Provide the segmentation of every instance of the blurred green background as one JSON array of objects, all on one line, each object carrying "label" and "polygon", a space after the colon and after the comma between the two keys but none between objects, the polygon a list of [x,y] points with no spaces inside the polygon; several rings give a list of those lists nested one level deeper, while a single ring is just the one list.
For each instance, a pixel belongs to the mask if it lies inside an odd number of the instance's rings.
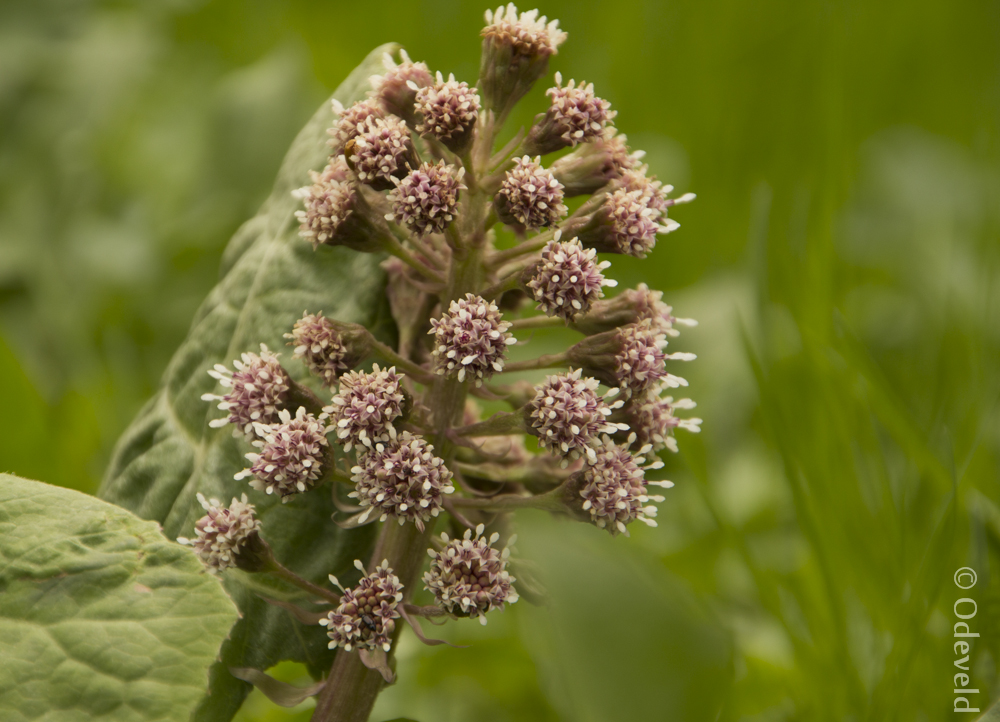
[{"label": "blurred green background", "polygon": [[[686,370],[705,430],[698,438],[681,432],[681,454],[666,461],[677,486],[661,506],[659,528],[619,538],[531,514],[521,519],[520,555],[534,560],[553,601],[543,609],[522,602],[486,627],[458,622],[443,632],[471,649],[428,648],[405,636],[399,653],[401,681],[382,696],[373,721],[404,715],[425,722],[528,720],[938,720],[952,714],[954,600],[969,595],[978,602],[971,673],[980,708],[1000,693],[1000,565],[1000,2],[739,0],[576,2],[553,0],[541,8],[570,34],[551,68],[592,82],[619,112],[617,123],[663,179],[700,197],[673,215],[684,224],[645,261],[614,258],[613,274],[624,286],[649,281],[682,314],[701,321],[674,345],[700,355]],[[7,0],[0,5],[0,452],[2,470],[94,492],[117,436],[149,395],[216,275],[225,241],[264,199],[285,149],[308,116],[374,45],[395,40],[434,69],[475,80],[483,6],[465,2],[314,2]],[[308,719],[308,708],[282,711],[254,693],[241,713],[242,721]],[[951,580],[963,564],[977,569],[978,585],[964,593]],[[522,123],[543,106],[539,87],[519,118]],[[294,680],[300,671],[287,664],[276,673]]]}]

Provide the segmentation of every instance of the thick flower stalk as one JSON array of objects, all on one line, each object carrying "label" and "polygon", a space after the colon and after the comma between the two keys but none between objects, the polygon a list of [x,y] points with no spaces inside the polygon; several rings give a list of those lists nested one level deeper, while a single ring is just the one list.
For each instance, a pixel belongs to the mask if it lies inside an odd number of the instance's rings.
[{"label": "thick flower stalk", "polygon": [[[685,432],[698,433],[702,420],[687,415],[695,403],[673,391],[689,383],[677,373],[678,362],[694,360],[682,330],[696,326],[645,284],[618,291],[608,255],[642,258],[663,252],[664,236],[678,229],[674,207],[692,200],[656,178],[614,124],[627,124],[591,84],[554,77],[529,129],[503,134],[510,110],[542,78],[567,35],[555,21],[510,5],[486,13],[478,81],[437,73],[405,54],[387,58],[367,97],[334,105],[329,128],[331,157],[296,190],[299,252],[321,258],[346,251],[385,254],[386,298],[396,329],[383,335],[312,308],[284,321],[283,335],[291,349],[288,371],[267,347],[207,371],[219,388],[204,395],[224,412],[210,426],[232,425],[249,465],[219,479],[249,494],[226,509],[211,501],[191,543],[214,573],[232,568],[275,575],[303,592],[302,604],[323,600],[331,605],[319,621],[337,652],[312,717],[319,722],[364,721],[384,683],[393,679],[392,656],[402,623],[424,641],[419,617],[485,620],[529,592],[510,533],[518,508],[537,508],[626,537],[639,523],[655,526],[656,504],[666,501],[649,487],[670,488],[659,455],[677,451]],[[334,521],[349,531],[365,524],[377,527],[374,558],[357,564],[360,575],[337,592],[283,568],[261,537],[316,494],[332,495],[338,509]],[[295,501],[262,524],[253,517],[251,500],[267,509],[269,496]],[[317,614],[287,603],[301,622],[316,624]],[[420,607],[414,597],[422,582],[434,604]],[[572,341],[538,343],[551,328]]]}]

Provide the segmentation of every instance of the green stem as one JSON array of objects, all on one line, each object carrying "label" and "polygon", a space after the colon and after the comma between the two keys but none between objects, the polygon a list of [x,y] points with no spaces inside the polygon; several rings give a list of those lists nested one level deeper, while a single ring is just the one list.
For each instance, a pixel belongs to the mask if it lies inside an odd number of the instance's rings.
[{"label": "green stem", "polygon": [[523,418],[520,413],[499,412],[488,419],[483,421],[456,428],[453,433],[463,437],[496,436],[510,435],[524,432]]},{"label": "green stem", "polygon": [[561,318],[556,316],[551,316],[540,315],[527,318],[516,319],[512,321],[511,330],[561,328],[566,326],[566,322]]},{"label": "green stem", "polygon": [[385,238],[386,243],[385,250],[401,260],[406,264],[428,279],[441,284],[444,280],[440,274],[428,266],[417,259],[405,249],[396,237],[392,235],[386,235]]},{"label": "green stem", "polygon": [[535,496],[507,495],[485,498],[455,498],[450,500],[452,505],[459,508],[468,508],[494,512],[513,511],[527,508],[554,511],[566,511],[561,501],[559,494],[554,491]]},{"label": "green stem", "polygon": [[394,365],[421,383],[428,384],[432,382],[436,377],[430,371],[402,356],[385,344],[377,341],[373,340],[371,346],[373,354],[385,363]]},{"label": "green stem", "polygon": [[327,601],[335,605],[339,604],[341,596],[329,590],[312,583],[296,574],[285,567],[279,562],[272,555],[263,570],[287,582]]},{"label": "green stem", "polygon": [[543,355],[537,358],[523,361],[505,364],[504,373],[543,369],[564,367],[570,362],[567,355],[564,351],[563,353]]}]

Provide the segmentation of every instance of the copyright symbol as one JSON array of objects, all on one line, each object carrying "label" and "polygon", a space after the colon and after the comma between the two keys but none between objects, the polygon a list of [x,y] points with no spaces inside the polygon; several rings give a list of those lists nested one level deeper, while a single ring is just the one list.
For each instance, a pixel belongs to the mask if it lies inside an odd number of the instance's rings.
[{"label": "copyright symbol", "polygon": [[967,590],[975,586],[977,582],[977,575],[975,571],[968,567],[962,567],[955,572],[954,577],[954,582],[959,588]]}]

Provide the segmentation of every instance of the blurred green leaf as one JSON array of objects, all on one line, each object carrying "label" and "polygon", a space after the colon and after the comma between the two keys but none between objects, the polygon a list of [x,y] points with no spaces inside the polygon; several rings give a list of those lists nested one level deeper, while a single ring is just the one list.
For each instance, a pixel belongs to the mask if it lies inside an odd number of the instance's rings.
[{"label": "blurred green leaf", "polygon": [[[290,192],[308,181],[307,171],[324,166],[327,153],[325,129],[330,125],[329,103],[324,103],[293,143],[283,163],[273,191],[256,217],[247,222],[232,239],[223,258],[223,277],[196,315],[191,331],[169,365],[158,393],[149,401],[120,441],[99,494],[102,498],[124,506],[140,516],[159,521],[171,538],[189,532],[203,513],[195,493],[226,500],[247,491],[246,484],[233,480],[234,473],[245,466],[246,441],[233,437],[231,428],[211,429],[207,423],[221,412],[200,397],[216,387],[207,370],[217,363],[229,364],[244,351],[256,351],[262,342],[276,350],[284,346],[283,336],[305,310],[367,325],[377,333],[389,330],[378,327],[383,284],[378,258],[339,248],[321,248],[317,253],[298,236],[294,213],[299,203]],[[328,670],[333,658],[324,629],[300,626],[286,611],[264,602],[256,592],[279,599],[290,592],[265,580],[230,571],[224,581],[243,614],[222,650],[221,661],[212,668],[209,692],[195,715],[198,720],[229,720],[252,687],[228,673],[228,667],[266,669],[284,659],[305,662],[315,677]],[[275,497],[252,493],[262,522],[262,533],[283,562],[302,576],[324,583],[329,573],[350,577],[353,559],[366,557],[374,528],[346,532],[330,521],[334,508],[330,494],[320,491],[281,505]],[[389,44],[375,49],[333,95],[348,105],[367,91],[369,77],[380,68],[383,54],[396,48]],[[286,364],[291,375],[303,383],[312,383],[300,364]]]},{"label": "blurred green leaf", "polygon": [[184,720],[204,693],[208,670],[238,613],[217,579],[207,574],[191,550],[166,540],[156,523],[141,520],[120,508],[81,493],[7,475],[0,475],[0,634],[0,717],[6,722],[99,720],[138,722],[145,720]]}]

